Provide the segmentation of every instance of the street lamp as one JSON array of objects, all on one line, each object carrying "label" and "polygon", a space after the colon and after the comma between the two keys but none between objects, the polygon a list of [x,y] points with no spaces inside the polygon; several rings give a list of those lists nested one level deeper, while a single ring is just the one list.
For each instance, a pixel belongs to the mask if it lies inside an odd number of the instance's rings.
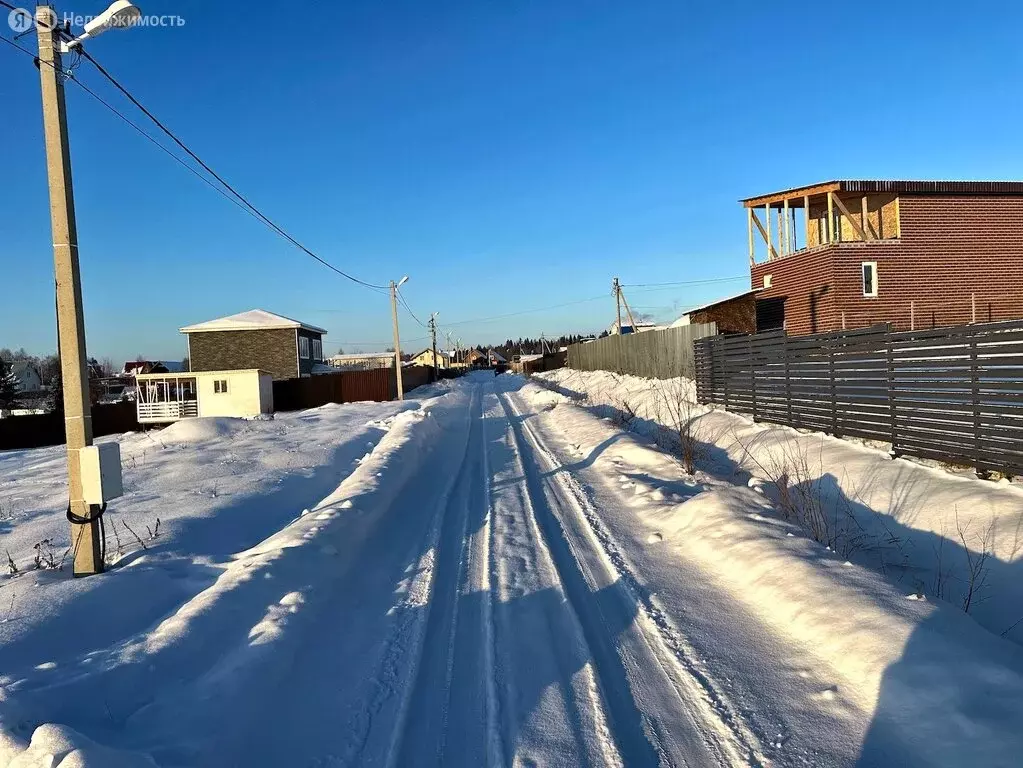
[{"label": "street lamp", "polygon": [[390,283],[390,291],[393,325],[394,343],[395,365],[397,400],[403,400],[402,364],[401,357],[397,305],[397,289],[409,280],[409,275],[404,276],[396,283],[392,280]]},{"label": "street lamp", "polygon": [[[103,549],[100,521],[106,499],[120,494],[120,463],[108,461],[116,450],[116,443],[92,448],[93,436],[78,249],[61,55],[66,46],[56,13],[50,5],[36,8],[43,116],[55,268],[59,355],[61,364],[67,455],[69,504],[68,508],[73,554],[73,572],[76,577],[100,573],[104,570]],[[86,26],[85,34],[68,44],[68,48],[109,29],[130,26],[141,13],[127,0],[117,0],[103,14]],[[105,475],[109,471],[117,477]]]},{"label": "street lamp", "polygon": [[102,14],[94,18],[85,24],[83,34],[61,45],[61,51],[65,53],[80,45],[85,39],[97,36],[111,29],[127,29],[136,24],[141,16],[141,12],[139,8],[127,0],[115,0]]}]

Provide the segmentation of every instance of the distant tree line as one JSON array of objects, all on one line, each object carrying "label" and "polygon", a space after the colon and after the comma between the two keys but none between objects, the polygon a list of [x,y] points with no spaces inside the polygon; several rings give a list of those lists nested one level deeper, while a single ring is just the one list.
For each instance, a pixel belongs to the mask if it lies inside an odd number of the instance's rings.
[{"label": "distant tree line", "polygon": [[[541,354],[545,351],[557,351],[562,347],[581,342],[585,339],[595,338],[596,334],[587,335],[579,334],[568,334],[556,337],[532,338],[507,339],[502,344],[496,345],[492,348],[510,361],[516,355],[524,355]],[[606,336],[608,332],[604,331],[600,336]],[[486,348],[480,347],[481,352]]]},{"label": "distant tree line", "polygon": [[[26,361],[34,365],[39,372],[42,385],[48,392],[48,408],[61,413],[63,406],[63,392],[60,359],[56,353],[40,356],[29,354],[23,347],[16,350],[4,347],[0,349],[0,408],[19,407],[26,398],[25,393],[20,392],[12,370],[12,362]],[[93,358],[88,359],[90,383],[102,377],[111,376],[120,370],[109,356],[100,360]],[[94,404],[99,398],[100,393],[97,387],[90,386],[90,398]]]}]

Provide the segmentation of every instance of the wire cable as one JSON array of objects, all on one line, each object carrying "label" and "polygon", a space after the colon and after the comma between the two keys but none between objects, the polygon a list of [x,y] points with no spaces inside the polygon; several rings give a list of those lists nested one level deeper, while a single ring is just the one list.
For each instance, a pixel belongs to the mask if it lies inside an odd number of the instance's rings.
[{"label": "wire cable", "polygon": [[297,248],[336,273],[355,283],[371,289],[384,290],[387,286],[373,284],[358,278],[340,269],[316,254],[293,237],[259,210],[205,162],[168,128],[87,51],[81,48],[82,56],[88,61],[118,90],[141,111],[166,135],[173,141],[268,226]]},{"label": "wire cable", "polygon": [[603,300],[607,299],[607,294],[554,305],[509,313],[487,317],[456,321],[451,322],[439,323],[437,327],[449,327],[475,323],[479,323],[551,310],[580,304],[598,300]]},{"label": "wire cable", "polygon": [[[248,215],[259,221],[261,220],[240,202],[174,153],[141,127],[122,113],[69,71],[66,75],[71,80],[81,89],[118,118],[197,178]],[[34,53],[4,36],[0,36],[1,41],[38,60]],[[53,66],[47,62],[47,66]]]},{"label": "wire cable", "polygon": [[416,323],[425,328],[429,327],[421,321],[419,319],[414,313],[409,306],[404,297],[399,290],[396,289],[396,293],[400,301],[410,316],[414,319]]},{"label": "wire cable", "polygon": [[739,275],[739,276],[719,278],[714,278],[694,280],[642,284],[628,284],[622,283],[620,287],[641,288],[669,287],[708,284],[730,282],[749,279],[749,275]]},{"label": "wire cable", "polygon": [[[374,284],[360,279],[342,270],[321,257],[305,246],[270,219],[251,203],[206,163],[145,107],[82,47],[74,49],[78,52],[73,69],[81,58],[87,59],[109,81],[151,120],[154,124],[222,185],[235,198],[238,205],[293,245],[324,266],[352,282],[377,291],[386,290],[387,286]],[[144,131],[69,72],[63,72],[91,96],[179,163],[210,186],[217,190],[215,185]],[[31,57],[40,64],[44,63],[31,51],[1,35],[0,40]],[[4,0],[0,0],[0,4],[15,9]],[[228,200],[232,198],[219,190]]]}]

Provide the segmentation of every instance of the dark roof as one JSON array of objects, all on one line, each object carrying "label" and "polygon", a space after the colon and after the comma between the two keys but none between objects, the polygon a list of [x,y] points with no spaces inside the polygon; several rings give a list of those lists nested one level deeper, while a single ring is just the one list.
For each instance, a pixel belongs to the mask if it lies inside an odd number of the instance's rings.
[{"label": "dark roof", "polygon": [[1023,196],[1023,182],[1016,181],[886,180],[833,180],[774,192],[743,199],[740,201],[748,207],[759,204],[764,205],[790,198],[821,194],[828,192],[913,194],[926,195],[992,195]]}]

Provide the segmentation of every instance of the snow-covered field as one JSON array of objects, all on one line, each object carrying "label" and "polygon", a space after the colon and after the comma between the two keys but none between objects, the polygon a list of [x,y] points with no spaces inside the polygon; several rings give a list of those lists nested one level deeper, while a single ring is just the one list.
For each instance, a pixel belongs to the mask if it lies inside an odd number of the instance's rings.
[{"label": "snow-covered field", "polygon": [[[1023,653],[951,604],[925,597],[893,571],[883,575],[823,548],[780,513],[770,486],[721,469],[730,449],[706,456],[708,470],[691,475],[643,434],[624,431],[589,404],[515,377],[483,374],[421,390],[407,403],[336,405],[265,421],[193,420],[156,433],[121,437],[127,493],[107,514],[109,573],[75,582],[64,570],[34,570],[35,543],[48,538],[57,563],[68,542],[62,504],[63,454],[58,448],[0,454],[0,548],[9,549],[20,573],[0,579],[0,767],[459,765],[751,765],[755,766],[1016,765],[1023,750]],[[927,496],[918,480],[900,496],[914,513],[898,525],[922,525]],[[885,460],[878,452],[850,445],[845,468]],[[588,382],[558,371],[547,384],[582,393]],[[987,485],[1006,498],[1004,515],[1019,514],[1020,489]],[[977,483],[916,466],[944,483]]]}]

